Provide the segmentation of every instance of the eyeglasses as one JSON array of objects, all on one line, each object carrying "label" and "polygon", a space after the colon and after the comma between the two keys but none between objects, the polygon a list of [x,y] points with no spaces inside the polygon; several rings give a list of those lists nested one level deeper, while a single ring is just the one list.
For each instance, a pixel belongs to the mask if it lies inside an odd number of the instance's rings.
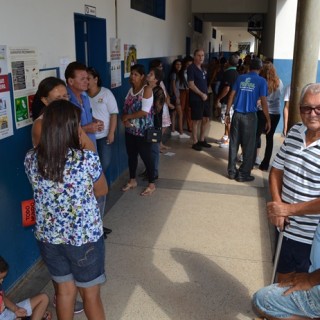
[{"label": "eyeglasses", "polygon": [[311,114],[312,111],[314,111],[316,115],[320,115],[320,105],[316,106],[311,106],[305,105],[307,106],[300,106],[300,112],[303,114]]}]

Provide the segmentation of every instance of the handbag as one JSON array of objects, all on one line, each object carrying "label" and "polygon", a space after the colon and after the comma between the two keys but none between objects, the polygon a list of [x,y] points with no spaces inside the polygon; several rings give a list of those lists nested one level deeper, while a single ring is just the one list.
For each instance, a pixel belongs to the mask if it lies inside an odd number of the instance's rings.
[{"label": "handbag", "polygon": [[150,127],[145,130],[145,138],[146,142],[153,143],[157,143],[161,142],[162,134],[162,129],[160,128]]},{"label": "handbag", "polygon": [[[162,128],[148,127],[150,128],[146,128],[145,133],[145,141],[151,143],[157,143],[161,142],[162,136]],[[159,122],[159,118],[158,113],[155,113],[158,119],[158,124]]]}]

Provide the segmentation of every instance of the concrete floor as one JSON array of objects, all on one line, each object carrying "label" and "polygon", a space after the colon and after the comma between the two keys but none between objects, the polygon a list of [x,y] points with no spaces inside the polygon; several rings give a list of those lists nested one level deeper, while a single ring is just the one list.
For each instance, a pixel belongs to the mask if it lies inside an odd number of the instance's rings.
[{"label": "concrete floor", "polygon": [[[149,197],[143,197],[139,195],[146,183],[140,180],[137,188],[124,193],[119,191],[122,184],[126,183],[127,175],[123,177],[111,188],[107,214],[104,219],[105,225],[113,230],[106,241],[106,269],[108,280],[101,288],[102,297],[108,320],[214,320],[253,319],[254,314],[251,308],[251,296],[256,290],[270,282],[272,270],[273,229],[269,225],[266,218],[265,208],[268,197],[267,182],[267,173],[254,169],[255,182],[239,183],[226,177],[228,149],[221,149],[214,141],[222,136],[224,126],[217,122],[212,122],[208,142],[212,143],[212,148],[199,152],[191,150],[191,141],[187,139],[172,138],[167,142],[175,156],[160,155],[160,176],[155,193]],[[43,290],[53,297],[53,289],[50,281]],[[86,319],[85,313],[74,316],[78,320]],[[276,151],[282,139],[277,136]]]}]

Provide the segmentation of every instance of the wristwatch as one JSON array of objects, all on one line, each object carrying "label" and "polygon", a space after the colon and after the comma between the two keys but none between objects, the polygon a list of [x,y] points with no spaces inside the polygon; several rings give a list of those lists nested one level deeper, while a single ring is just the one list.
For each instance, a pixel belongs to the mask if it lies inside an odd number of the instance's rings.
[{"label": "wristwatch", "polygon": [[229,113],[225,113],[225,116],[230,116],[230,114]]}]

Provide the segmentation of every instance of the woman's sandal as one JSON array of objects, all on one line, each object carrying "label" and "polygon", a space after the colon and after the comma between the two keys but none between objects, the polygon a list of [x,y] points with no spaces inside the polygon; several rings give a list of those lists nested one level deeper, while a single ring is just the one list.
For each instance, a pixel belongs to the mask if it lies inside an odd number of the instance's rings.
[{"label": "woman's sandal", "polygon": [[51,320],[52,318],[51,317],[51,313],[48,311],[46,311],[42,319],[45,320]]},{"label": "woman's sandal", "polygon": [[132,183],[128,182],[127,184],[122,187],[122,191],[125,192],[136,187],[137,187],[137,183]]},{"label": "woman's sandal", "polygon": [[152,194],[156,189],[157,188],[153,188],[147,187],[144,191],[139,194],[142,196],[147,196],[152,195]]}]

